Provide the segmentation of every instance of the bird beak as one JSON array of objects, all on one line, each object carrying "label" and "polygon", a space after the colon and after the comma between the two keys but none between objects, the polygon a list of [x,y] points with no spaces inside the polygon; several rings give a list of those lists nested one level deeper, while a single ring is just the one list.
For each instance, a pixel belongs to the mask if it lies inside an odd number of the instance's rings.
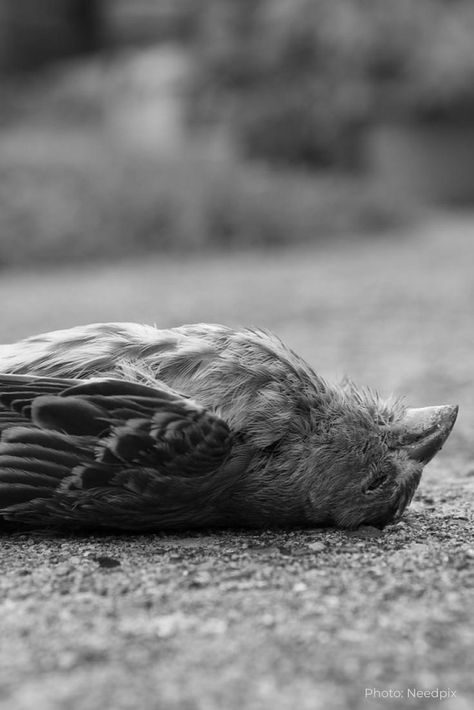
[{"label": "bird beak", "polygon": [[410,459],[426,465],[442,447],[452,430],[458,413],[458,405],[443,405],[423,408],[408,408],[402,421],[397,422],[396,429],[396,439],[397,447],[404,449]]}]

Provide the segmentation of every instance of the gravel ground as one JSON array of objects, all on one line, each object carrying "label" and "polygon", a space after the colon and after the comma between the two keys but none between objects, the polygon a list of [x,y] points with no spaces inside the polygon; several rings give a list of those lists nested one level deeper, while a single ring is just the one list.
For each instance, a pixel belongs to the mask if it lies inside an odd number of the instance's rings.
[{"label": "gravel ground", "polygon": [[332,530],[248,531],[171,535],[81,537],[6,530],[1,535],[0,607],[2,636],[0,647],[0,703],[10,710],[127,710],[339,709],[380,707],[466,710],[474,704],[474,625],[472,621],[474,576],[473,503],[474,498],[472,328],[474,241],[474,217],[439,220],[412,233],[314,250],[208,257],[199,261],[158,260],[78,271],[5,274],[0,285],[1,302],[8,304],[2,317],[3,342],[34,332],[94,320],[140,320],[167,325],[198,320],[256,324],[273,328],[328,378],[347,374],[386,393],[405,393],[411,405],[457,402],[462,406],[456,428],[441,454],[428,466],[417,496],[401,522],[382,531],[367,527],[351,533]]}]

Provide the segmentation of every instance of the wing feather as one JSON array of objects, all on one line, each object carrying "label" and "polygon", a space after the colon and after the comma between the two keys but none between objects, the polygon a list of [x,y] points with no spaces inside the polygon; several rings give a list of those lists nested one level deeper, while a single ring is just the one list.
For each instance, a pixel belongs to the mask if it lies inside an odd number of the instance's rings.
[{"label": "wing feather", "polygon": [[[0,442],[0,515],[10,519],[58,522],[64,520],[90,524],[96,510],[98,525],[116,524],[125,511],[135,510],[135,515],[144,514],[144,526],[154,516],[172,517],[173,507],[192,504],[197,479],[208,479],[228,458],[232,448],[232,436],[226,423],[216,415],[158,382],[156,388],[130,382],[110,379],[87,381],[19,375],[0,375],[0,420],[3,430]],[[115,500],[116,511],[112,512],[110,500]],[[124,527],[141,527],[136,523]]]}]

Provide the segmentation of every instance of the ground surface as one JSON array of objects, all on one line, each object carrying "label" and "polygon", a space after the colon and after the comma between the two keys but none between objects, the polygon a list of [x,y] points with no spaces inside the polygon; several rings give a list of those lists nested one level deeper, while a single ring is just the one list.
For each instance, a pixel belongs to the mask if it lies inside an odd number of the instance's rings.
[{"label": "ground surface", "polygon": [[[0,282],[2,308],[1,339],[6,342],[34,332],[96,320],[141,320],[165,326],[199,320],[260,325],[274,329],[328,378],[349,375],[384,392],[405,393],[410,404],[425,405],[457,401],[461,407],[457,427],[442,453],[428,466],[415,501],[400,523],[381,532],[369,528],[352,534],[338,531],[235,532],[125,537],[81,537],[18,533],[1,536],[0,617],[1,703],[10,710],[124,710],[132,710],[334,709],[371,707],[469,709],[474,702],[474,622],[474,542],[472,536],[474,488],[474,379],[472,355],[474,348],[474,220],[467,217],[426,226],[410,233],[316,250],[217,257],[185,262],[155,259],[128,265],[35,274],[9,273]],[[449,689],[451,697],[441,700],[435,694]],[[397,697],[371,699],[378,693]],[[425,691],[434,697],[413,697]]]}]

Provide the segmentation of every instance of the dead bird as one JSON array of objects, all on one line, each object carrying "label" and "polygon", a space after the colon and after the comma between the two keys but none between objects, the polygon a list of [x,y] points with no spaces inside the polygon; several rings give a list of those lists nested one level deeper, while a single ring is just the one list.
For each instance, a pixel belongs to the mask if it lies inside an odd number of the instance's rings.
[{"label": "dead bird", "polygon": [[452,405],[409,409],[398,399],[381,400],[376,394],[349,383],[331,385],[274,335],[257,329],[234,329],[220,325],[197,324],[164,330],[132,323],[95,324],[43,334],[0,348],[0,461],[0,518],[32,525],[120,529],[141,531],[205,527],[330,526],[354,528],[362,524],[382,527],[399,518],[409,503],[419,483],[423,467],[444,444],[454,425],[458,408]]}]

